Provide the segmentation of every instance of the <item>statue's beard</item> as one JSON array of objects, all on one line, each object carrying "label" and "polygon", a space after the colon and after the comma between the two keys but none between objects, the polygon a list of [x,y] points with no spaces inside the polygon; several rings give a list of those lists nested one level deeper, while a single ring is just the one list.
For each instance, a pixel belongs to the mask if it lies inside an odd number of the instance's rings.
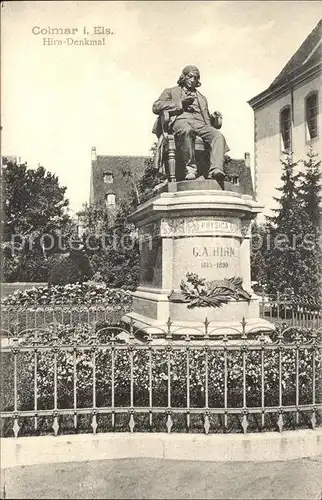
[{"label": "statue's beard", "polygon": [[193,86],[184,85],[183,88],[184,89],[186,94],[189,95],[196,95],[196,88],[197,87]]},{"label": "statue's beard", "polygon": [[197,86],[198,86],[198,82],[195,80],[197,79],[191,80],[187,79],[183,81],[183,86],[187,88],[188,90],[195,91]]}]

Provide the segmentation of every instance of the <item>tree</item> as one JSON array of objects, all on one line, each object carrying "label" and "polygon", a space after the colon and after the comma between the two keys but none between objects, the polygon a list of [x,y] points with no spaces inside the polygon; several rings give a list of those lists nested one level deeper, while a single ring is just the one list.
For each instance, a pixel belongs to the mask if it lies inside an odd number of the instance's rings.
[{"label": "tree", "polygon": [[301,200],[301,204],[309,216],[312,223],[319,233],[320,232],[321,224],[321,199],[322,201],[321,192],[321,161],[317,160],[318,156],[311,148],[307,154],[307,159],[303,161],[304,171],[300,173],[299,179],[300,181],[299,192]]},{"label": "tree", "polygon": [[307,269],[306,274],[306,280],[309,284],[309,288],[310,294],[319,300],[321,297],[322,273],[322,260],[321,237],[321,170],[320,172],[321,163],[318,159],[318,155],[310,149],[305,160],[303,162],[304,169],[299,178],[299,200],[302,207],[308,216],[309,222],[307,228],[307,239],[311,242],[310,246],[303,255],[303,259],[305,259]]},{"label": "tree", "polygon": [[[59,185],[58,177],[47,171],[41,165],[36,169],[28,169],[26,164],[20,164],[9,162],[3,170],[2,180],[4,207],[4,213],[2,247],[3,256],[5,261],[3,271],[5,280],[23,280],[46,279],[46,263],[49,247],[52,252],[58,246],[61,237],[68,237],[74,230],[73,224],[67,212],[69,202],[65,197],[66,188]],[[31,267],[35,270],[30,273],[27,269]]]},{"label": "tree", "polygon": [[127,182],[131,184],[133,188],[134,194],[135,192],[136,202],[138,204],[140,204],[141,200],[140,199],[140,193],[137,185],[137,181],[133,175],[133,174],[130,168],[122,166],[121,173],[123,177],[127,180]]},{"label": "tree", "polygon": [[[311,202],[308,195],[309,191],[308,186],[303,184],[303,173],[296,173],[295,170],[299,162],[294,162],[292,155],[288,155],[282,161],[282,186],[276,189],[282,194],[279,198],[274,198],[278,203],[278,208],[274,210],[275,214],[268,218],[268,242],[266,254],[267,258],[267,275],[268,289],[269,293],[284,292],[290,289],[297,295],[304,296],[316,297],[319,292],[319,286],[313,276],[318,272],[319,264],[317,258],[319,251],[318,245],[316,245],[314,223],[311,219]],[[316,183],[312,182],[311,191],[315,191]],[[310,171],[309,177],[313,175],[311,166]]]},{"label": "tree", "polygon": [[81,283],[90,279],[93,275],[93,271],[90,264],[88,256],[84,248],[83,249],[81,244],[79,249],[73,248],[68,253],[50,256],[49,262],[48,283],[51,285],[64,285],[74,283]]},{"label": "tree", "polygon": [[268,218],[269,241],[267,259],[268,257],[268,289],[270,293],[283,292],[287,289],[291,288],[295,293],[299,293],[299,281],[301,277],[302,261],[302,256],[298,244],[293,245],[294,239],[299,235],[303,238],[303,232],[306,229],[302,227],[303,213],[298,206],[298,174],[295,173],[295,169],[298,163],[293,161],[291,153],[281,160],[282,166],[282,186],[276,189],[281,193],[280,198],[274,197],[278,204],[278,208],[274,209],[275,215]]},{"label": "tree", "polygon": [[[162,172],[158,171],[155,167],[153,158],[146,160],[145,165],[145,169],[142,177],[139,182],[139,189],[141,196],[141,202],[146,200],[153,192],[153,189],[159,184],[166,180],[166,175]],[[155,148],[151,148],[152,151]]]},{"label": "tree", "polygon": [[265,291],[267,287],[267,279],[268,269],[267,252],[268,232],[266,224],[260,224],[255,220],[251,228],[251,280],[257,282],[253,289],[256,291]]},{"label": "tree", "polygon": [[139,251],[137,233],[133,224],[128,221],[127,216],[134,208],[134,201],[131,206],[127,200],[118,206],[112,214],[106,207],[93,205],[93,206],[84,205],[84,209],[78,213],[82,221],[83,231],[83,242],[89,258],[94,275],[94,279],[97,277],[105,282],[111,287],[120,288],[135,289],[138,283],[139,273]]}]

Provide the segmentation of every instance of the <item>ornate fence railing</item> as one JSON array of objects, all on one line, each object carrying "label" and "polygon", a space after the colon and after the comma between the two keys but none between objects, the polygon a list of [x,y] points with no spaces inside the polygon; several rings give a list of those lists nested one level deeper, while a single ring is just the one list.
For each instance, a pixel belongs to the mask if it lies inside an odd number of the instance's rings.
[{"label": "ornate fence railing", "polygon": [[[56,322],[67,325],[83,323],[100,323],[119,324],[124,314],[131,310],[131,303],[121,304],[103,304],[96,303],[91,305],[85,304],[69,303],[68,294],[66,294],[66,304],[38,304],[14,305],[2,304],[1,309],[1,337],[17,336],[21,331],[40,328],[51,322]],[[268,320],[273,323],[284,323],[290,326],[297,326],[316,329],[322,327],[322,315],[321,304],[315,300],[303,297],[291,296],[283,297],[283,295],[269,296],[263,294],[259,303],[260,317]]]},{"label": "ornate fence railing", "polygon": [[256,432],[321,426],[322,405],[322,343],[320,330],[280,326],[273,332],[264,332],[250,337],[243,326],[240,331],[227,330],[227,334],[219,334],[207,321],[195,332],[181,328],[174,330],[170,320],[163,339],[156,340],[151,334],[145,338],[138,339],[132,324],[128,330],[113,326],[96,327],[95,323],[61,324],[55,322],[38,329],[30,329],[13,338],[2,349],[2,362],[3,370],[1,419],[2,435],[11,436],[89,432],[148,431],[185,432]]},{"label": "ornate fence railing", "polygon": [[130,305],[101,304],[89,305],[85,304],[47,305],[42,305],[38,304],[32,305],[1,305],[1,338],[19,337],[24,332],[31,330],[38,330],[45,327],[49,324],[57,323],[61,325],[75,326],[79,324],[85,324],[89,325],[98,324],[119,324],[124,314],[130,310]]},{"label": "ornate fence railing", "polygon": [[322,317],[321,304],[316,300],[304,297],[292,296],[283,297],[283,295],[271,296],[265,296],[263,293],[260,303],[260,316],[272,322],[278,323],[281,322],[286,323],[289,325],[310,328],[320,328],[322,325]]}]

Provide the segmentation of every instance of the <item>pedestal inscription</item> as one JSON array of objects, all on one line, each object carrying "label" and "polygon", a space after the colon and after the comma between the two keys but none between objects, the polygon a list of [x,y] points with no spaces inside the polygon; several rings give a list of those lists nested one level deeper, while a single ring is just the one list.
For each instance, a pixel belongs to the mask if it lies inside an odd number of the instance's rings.
[{"label": "pedestal inscription", "polygon": [[239,218],[216,218],[210,217],[206,218],[189,217],[185,218],[161,219],[161,237],[203,236],[204,235],[215,236],[228,235],[226,236],[242,237],[241,223]]},{"label": "pedestal inscription", "polygon": [[240,259],[240,243],[239,239],[220,237],[192,237],[187,239],[178,239],[174,240],[174,260],[176,264],[174,268],[174,287],[179,286],[182,278],[184,278],[187,272],[195,273],[210,280],[228,278],[240,275],[240,269],[239,265]]}]

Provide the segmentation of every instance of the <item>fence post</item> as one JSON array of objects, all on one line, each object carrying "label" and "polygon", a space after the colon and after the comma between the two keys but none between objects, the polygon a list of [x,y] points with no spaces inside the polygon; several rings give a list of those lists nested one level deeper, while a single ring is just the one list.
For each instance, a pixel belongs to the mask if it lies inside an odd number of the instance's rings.
[{"label": "fence post", "polygon": [[247,339],[246,327],[247,323],[245,319],[245,317],[243,317],[241,323],[242,328],[241,339]]},{"label": "fence post", "polygon": [[277,319],[279,322],[280,318],[280,293],[278,290],[277,295]]}]

